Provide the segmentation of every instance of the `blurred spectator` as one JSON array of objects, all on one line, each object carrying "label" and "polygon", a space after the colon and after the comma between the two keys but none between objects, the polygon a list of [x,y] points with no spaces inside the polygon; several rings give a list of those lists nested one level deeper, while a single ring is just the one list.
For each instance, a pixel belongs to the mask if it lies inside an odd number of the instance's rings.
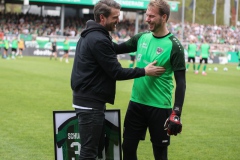
[{"label": "blurred spectator", "polygon": [[17,55],[21,56],[19,57],[22,58],[23,56],[23,51],[25,47],[24,40],[21,38],[18,43],[18,47],[19,51]]}]

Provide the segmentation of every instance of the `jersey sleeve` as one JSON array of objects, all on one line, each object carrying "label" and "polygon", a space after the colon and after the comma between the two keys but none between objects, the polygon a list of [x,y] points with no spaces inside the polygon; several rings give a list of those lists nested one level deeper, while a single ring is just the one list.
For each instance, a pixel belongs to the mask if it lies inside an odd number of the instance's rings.
[{"label": "jersey sleeve", "polygon": [[148,32],[142,32],[140,33],[139,33],[135,35],[127,41],[125,43],[128,48],[133,52],[135,52],[137,49],[138,39],[144,34]]},{"label": "jersey sleeve", "polygon": [[137,47],[138,41],[141,36],[146,33],[149,33],[147,32],[141,32],[137,34],[133,36],[133,37],[126,41],[122,43],[118,44],[114,43],[114,48],[117,54],[128,53],[134,52],[137,51]]},{"label": "jersey sleeve", "polygon": [[185,70],[186,68],[185,64],[184,49],[182,45],[178,39],[174,36],[172,36],[171,38],[170,36],[171,42],[172,40],[173,45],[171,53],[170,61],[172,66],[172,70],[175,71],[181,70]]}]

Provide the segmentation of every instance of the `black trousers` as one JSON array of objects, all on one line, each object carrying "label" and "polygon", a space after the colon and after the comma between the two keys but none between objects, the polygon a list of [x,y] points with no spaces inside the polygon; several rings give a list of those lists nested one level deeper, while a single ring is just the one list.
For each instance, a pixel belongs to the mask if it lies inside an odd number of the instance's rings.
[{"label": "black trousers", "polygon": [[103,149],[104,147],[104,125],[105,115],[103,110],[97,110],[93,109],[89,110],[83,109],[76,109],[76,113],[78,117],[79,130],[80,134],[80,138],[81,148],[80,153],[79,160],[95,160],[96,158]]}]

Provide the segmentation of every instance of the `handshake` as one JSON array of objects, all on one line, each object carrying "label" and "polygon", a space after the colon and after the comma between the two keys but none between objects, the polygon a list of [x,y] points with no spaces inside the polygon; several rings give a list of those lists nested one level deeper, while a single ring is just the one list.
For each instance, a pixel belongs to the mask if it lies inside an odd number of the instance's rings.
[{"label": "handshake", "polygon": [[173,135],[177,136],[177,134],[181,133],[182,129],[182,124],[180,119],[180,115],[179,117],[174,110],[173,110],[171,114],[167,120],[166,120],[164,125],[164,129],[167,130],[167,134],[170,136]]}]

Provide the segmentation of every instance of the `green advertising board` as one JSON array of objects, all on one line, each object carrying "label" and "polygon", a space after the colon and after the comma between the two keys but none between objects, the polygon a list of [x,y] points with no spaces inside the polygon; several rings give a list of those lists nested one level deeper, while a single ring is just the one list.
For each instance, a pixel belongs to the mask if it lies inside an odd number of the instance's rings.
[{"label": "green advertising board", "polygon": [[[30,2],[47,2],[52,3],[69,4],[77,4],[81,5],[92,6],[96,4],[99,0],[30,0]],[[147,5],[149,2],[149,0],[137,0],[139,1],[133,0],[116,0],[120,5],[121,3],[122,8],[126,8],[141,9],[146,9]]]},{"label": "green advertising board", "polygon": [[[50,3],[67,4],[76,4],[81,5],[92,6],[96,4],[99,0],[28,0],[31,2],[45,2]],[[121,6],[122,8],[137,9],[146,9],[149,2],[149,0],[116,0]],[[178,3],[180,2],[174,1],[168,1],[169,4],[172,12],[177,12],[178,10]]]},{"label": "green advertising board", "polygon": [[238,58],[237,52],[227,52],[228,56],[228,62],[232,63],[236,63],[239,62],[239,56]]},{"label": "green advertising board", "polygon": [[168,1],[168,2],[170,6],[170,10],[173,12],[178,12],[178,2],[170,1]]},{"label": "green advertising board", "polygon": [[20,34],[20,39],[23,39],[25,41],[31,41],[33,37],[32,36],[31,34],[26,34],[28,35],[24,34]]}]

